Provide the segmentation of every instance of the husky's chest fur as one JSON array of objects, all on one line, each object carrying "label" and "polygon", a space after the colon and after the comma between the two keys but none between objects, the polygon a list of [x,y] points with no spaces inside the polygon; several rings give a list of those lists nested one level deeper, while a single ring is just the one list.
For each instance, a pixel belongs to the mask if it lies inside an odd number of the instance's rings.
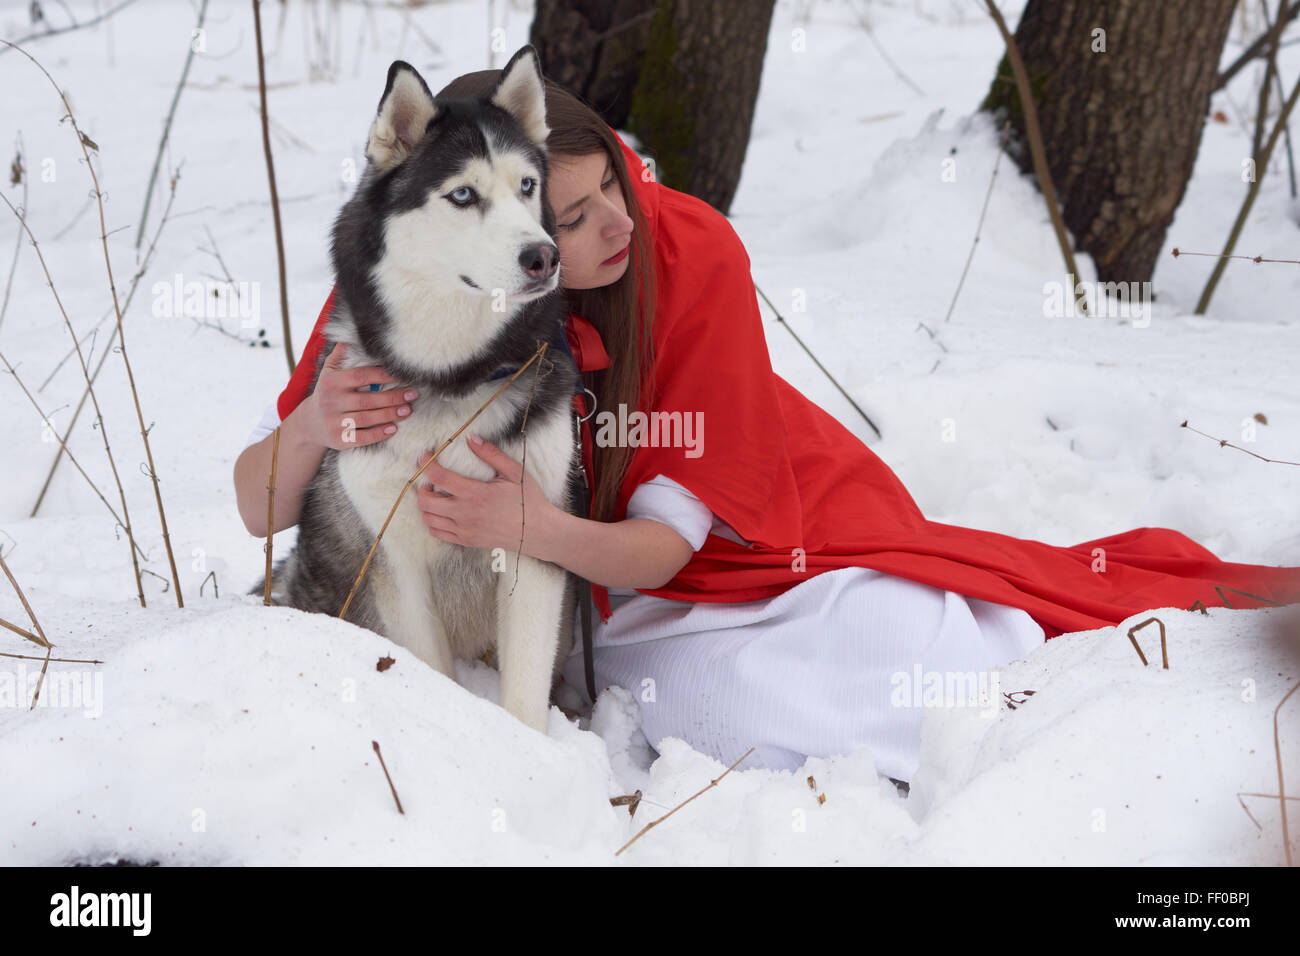
[{"label": "husky's chest fur", "polygon": [[[495,643],[496,620],[490,593],[468,594],[491,591],[499,574],[514,569],[519,542],[509,542],[497,551],[449,543],[433,536],[423,519],[416,495],[420,484],[428,482],[427,468],[402,498],[380,544],[388,566],[419,567],[431,590],[443,591],[453,587],[461,593],[458,605],[476,608],[462,626],[447,620],[452,655],[463,658],[476,657]],[[426,452],[436,452],[501,386],[504,380],[492,380],[461,397],[445,397],[421,386],[421,396],[412,403],[412,414],[399,422],[398,431],[381,442],[337,454],[338,483],[372,537],[378,534],[403,487],[419,467],[419,458]],[[517,429],[517,421],[528,402],[532,368],[527,369],[490,403],[467,428],[439,453],[435,463],[462,476],[485,481],[494,477],[495,470],[469,448],[468,435],[479,434],[524,466],[552,504],[566,509],[571,473],[575,465],[576,447],[567,407],[539,407],[535,399],[527,414],[527,443]],[[352,354],[347,366],[374,364],[362,354]],[[403,595],[389,593],[388,600],[401,600]],[[525,537],[529,515],[524,511]]]}]

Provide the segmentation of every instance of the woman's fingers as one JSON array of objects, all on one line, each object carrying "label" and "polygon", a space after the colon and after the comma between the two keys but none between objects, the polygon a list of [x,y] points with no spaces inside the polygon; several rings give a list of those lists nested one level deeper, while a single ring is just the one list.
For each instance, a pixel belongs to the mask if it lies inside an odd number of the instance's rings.
[{"label": "woman's fingers", "polygon": [[[422,473],[423,484],[430,484],[453,496],[467,497],[473,494],[484,482],[466,477],[443,467],[435,459]],[[432,453],[427,451],[416,461],[416,468],[422,467]]]},{"label": "woman's fingers", "polygon": [[343,449],[374,444],[384,440],[396,433],[397,426],[391,423],[384,423],[367,428],[352,428],[341,432],[340,444]]}]

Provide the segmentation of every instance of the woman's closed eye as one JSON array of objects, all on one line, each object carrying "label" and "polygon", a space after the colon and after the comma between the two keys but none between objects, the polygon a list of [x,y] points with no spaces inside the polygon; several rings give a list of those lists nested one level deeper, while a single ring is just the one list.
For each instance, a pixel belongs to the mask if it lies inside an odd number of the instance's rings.
[{"label": "woman's closed eye", "polygon": [[[575,228],[583,222],[585,218],[585,212],[570,224],[558,224],[557,228],[566,229],[570,229]],[[601,184],[602,191],[617,183],[617,177],[611,177],[608,181]]]}]

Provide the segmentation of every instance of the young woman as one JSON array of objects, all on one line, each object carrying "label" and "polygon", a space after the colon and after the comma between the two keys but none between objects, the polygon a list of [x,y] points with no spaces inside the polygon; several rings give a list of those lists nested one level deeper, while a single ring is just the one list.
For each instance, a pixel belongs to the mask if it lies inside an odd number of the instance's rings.
[{"label": "young woman", "polygon": [[[614,683],[632,690],[651,746],[672,735],[727,764],[755,746],[746,768],[797,769],[807,757],[870,748],[879,772],[906,781],[917,768],[924,706],[966,704],[950,697],[954,683],[987,688],[999,703],[995,670],[1060,633],[1109,626],[1150,607],[1224,604],[1222,586],[1239,608],[1300,600],[1300,570],[1225,563],[1177,531],[1144,528],[1067,548],[927,521],[889,468],[838,422],[772,372],[746,251],[728,221],[704,202],[659,184],[637,156],[581,100],[547,80],[551,206],[556,216],[562,282],[571,309],[567,338],[597,404],[583,452],[595,478],[590,520],[551,507],[517,462],[489,444],[471,445],[498,473],[490,482],[467,479],[430,464],[418,497],[432,536],[468,547],[518,546],[521,480],[529,528],[524,550],[590,579],[601,618],[593,637],[597,689]],[[341,448],[385,440],[420,396],[356,392],[362,384],[391,381],[379,367],[338,372],[336,355],[327,356],[317,386],[311,388],[332,292],[288,387],[265,416],[234,468],[240,511],[250,532],[263,537],[272,428],[282,423],[277,485],[277,530],[296,524],[301,494],[328,447]],[[438,96],[476,96],[492,88],[500,70],[461,76]],[[664,413],[673,430],[634,437],[637,411]],[[564,672],[573,687],[584,686],[580,640]],[[351,415],[358,425],[355,445],[341,443],[341,420]],[[950,693],[935,700],[935,680]]]}]

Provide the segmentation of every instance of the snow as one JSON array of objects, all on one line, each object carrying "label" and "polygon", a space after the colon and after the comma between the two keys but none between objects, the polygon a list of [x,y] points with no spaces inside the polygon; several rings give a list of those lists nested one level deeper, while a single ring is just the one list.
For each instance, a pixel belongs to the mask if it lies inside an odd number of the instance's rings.
[{"label": "snow", "polygon": [[[39,706],[27,709],[40,661],[0,658],[0,864],[48,864],[121,858],[179,864],[505,863],[630,864],[1276,864],[1284,860],[1277,801],[1237,794],[1278,792],[1272,713],[1300,672],[1300,624],[1289,610],[1153,609],[1111,628],[1060,636],[999,674],[1000,691],[1035,690],[1016,707],[926,707],[921,767],[906,798],[876,773],[869,751],[812,759],[796,774],[738,768],[622,853],[616,849],[727,769],[678,740],[645,741],[631,692],[612,687],[577,725],[553,708],[545,738],[496,707],[496,671],[463,661],[453,684],[380,636],[335,619],[264,606],[247,591],[265,559],[237,515],[230,470],[247,434],[286,379],[247,4],[215,2],[174,123],[165,169],[184,161],[175,207],[125,321],[186,605],[178,610],[121,356],[111,355],[98,391],[145,561],[148,608],[138,607],[125,538],[76,470],[63,463],[36,518],[29,516],[56,448],[13,381],[5,385],[0,547],[59,656],[103,664],[50,663]],[[1231,562],[1300,565],[1296,474],[1178,428],[1182,421],[1272,458],[1300,458],[1296,267],[1233,262],[1204,318],[1190,315],[1213,260],[1170,256],[1171,248],[1217,253],[1241,201],[1247,134],[1237,122],[1207,124],[1195,173],[1159,259],[1150,318],[1045,316],[1044,283],[1064,280],[1056,244],[1034,186],[1003,159],[969,275],[950,321],[943,320],[971,245],[996,155],[998,129],[976,110],[1001,52],[995,29],[982,13],[928,0],[866,5],[875,36],[924,94],[913,91],[882,60],[847,2],[777,4],[744,174],[731,213],[760,285],[798,334],[885,431],[879,441],[773,318],[766,327],[776,370],[873,445],[933,520],[1067,545],[1143,525],[1177,528]],[[291,3],[283,31],[264,7],[275,156],[286,236],[295,352],[300,349],[329,288],[327,237],[392,58],[410,59],[435,89],[462,72],[500,65],[527,39],[529,7],[460,2],[413,14],[427,41],[395,11],[340,6],[326,58]],[[97,142],[118,291],[139,265],[132,244],[160,127],[182,66],[194,16],[188,5],[141,0],[105,25],[29,45],[71,97],[80,125]],[[30,174],[29,221],[79,334],[107,314],[107,285],[89,181],[53,90],[27,60],[0,54],[5,136],[22,134]],[[29,245],[22,247],[0,346],[61,431],[81,393],[75,357],[36,393],[67,350],[68,335]],[[173,283],[220,275],[208,229],[233,277],[258,284],[266,349],[238,319],[158,315]],[[1300,209],[1290,197],[1280,148],[1237,252],[1298,259]],[[88,410],[70,443],[95,483],[121,508]],[[1251,110],[1257,73],[1246,69],[1212,104],[1230,117]],[[1294,775],[1300,703],[1293,699],[1278,715],[1282,757]],[[1155,625],[1136,634],[1151,665],[1140,662],[1126,631],[1152,615],[1167,625],[1170,669],[1162,669]],[[0,9],[0,37],[25,35],[25,6]],[[0,619],[29,626],[17,597],[2,587]],[[8,270],[17,224],[0,216],[0,261]],[[0,652],[33,655],[35,646],[3,631]],[[495,62],[485,63],[484,29],[504,29]],[[371,743],[377,740],[405,813],[399,813]],[[634,816],[608,799],[639,790],[644,797]],[[1300,47],[1283,49],[1282,76],[1300,73]],[[152,237],[166,199],[157,194],[145,235]],[[105,348],[111,317],[94,340],[95,359]],[[293,532],[275,536],[276,554],[293,546]],[[1224,62],[1243,45],[1236,22]]]}]

